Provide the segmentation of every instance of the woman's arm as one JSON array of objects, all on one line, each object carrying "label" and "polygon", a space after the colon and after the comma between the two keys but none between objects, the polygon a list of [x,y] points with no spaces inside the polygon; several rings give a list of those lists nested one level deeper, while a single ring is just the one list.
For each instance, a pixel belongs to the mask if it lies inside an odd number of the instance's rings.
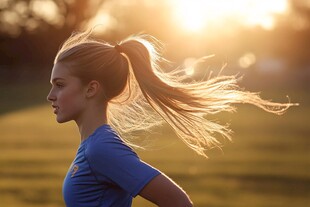
[{"label": "woman's arm", "polygon": [[160,207],[192,207],[193,205],[187,194],[174,182],[164,174],[160,174],[154,178],[143,188],[139,194],[139,195],[148,200],[152,202]]}]

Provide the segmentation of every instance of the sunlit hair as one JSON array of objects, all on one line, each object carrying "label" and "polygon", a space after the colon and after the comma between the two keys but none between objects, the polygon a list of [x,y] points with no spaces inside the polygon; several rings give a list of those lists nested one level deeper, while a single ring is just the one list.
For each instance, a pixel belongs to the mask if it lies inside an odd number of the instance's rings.
[{"label": "sunlit hair", "polygon": [[206,115],[225,111],[234,112],[236,108],[231,104],[242,103],[252,104],[268,112],[282,114],[291,106],[296,104],[288,103],[276,103],[261,99],[258,93],[248,92],[237,86],[237,76],[220,76],[211,77],[206,80],[188,82],[188,77],[177,69],[171,72],[165,72],[160,66],[160,61],[164,59],[159,55],[160,42],[153,37],[146,35],[131,36],[119,43],[121,51],[115,49],[113,45],[100,41],[91,39],[92,29],[83,32],[73,34],[62,46],[55,59],[55,63],[62,63],[68,65],[74,75],[78,77],[85,83],[94,79],[100,81],[104,89],[106,99],[108,103],[108,121],[120,134],[124,141],[133,146],[140,146],[132,141],[133,132],[149,130],[153,127],[161,125],[165,120],[185,144],[202,156],[206,156],[206,149],[221,146],[217,138],[219,134],[226,138],[231,139],[230,130],[227,126],[207,120]]}]

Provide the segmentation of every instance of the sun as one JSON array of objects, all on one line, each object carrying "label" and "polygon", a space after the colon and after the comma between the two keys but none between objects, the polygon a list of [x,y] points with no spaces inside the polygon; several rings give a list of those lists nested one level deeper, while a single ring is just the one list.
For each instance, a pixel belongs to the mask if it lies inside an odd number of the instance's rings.
[{"label": "sun", "polygon": [[232,22],[237,22],[246,26],[256,26],[258,25],[266,29],[272,29],[274,26],[274,15],[286,12],[288,7],[288,0],[232,0],[234,1],[223,0],[171,0],[173,10],[173,14],[178,25],[189,31],[199,31],[209,26],[221,24],[229,24]]},{"label": "sun", "polygon": [[176,12],[180,15],[179,17],[183,26],[190,30],[198,30],[202,28],[206,19],[206,14],[205,16],[204,12],[200,6],[200,3],[202,2],[196,1],[180,1],[178,5],[177,3],[177,8]]}]

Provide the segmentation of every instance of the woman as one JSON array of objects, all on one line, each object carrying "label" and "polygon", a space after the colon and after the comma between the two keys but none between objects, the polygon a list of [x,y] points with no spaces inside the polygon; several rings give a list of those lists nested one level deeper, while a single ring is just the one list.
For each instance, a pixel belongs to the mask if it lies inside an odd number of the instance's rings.
[{"label": "woman", "polygon": [[293,104],[289,103],[281,104],[262,100],[257,94],[241,90],[236,84],[236,78],[232,76],[220,76],[197,82],[186,81],[184,75],[178,71],[163,73],[159,65],[161,58],[157,52],[158,41],[149,36],[133,36],[114,46],[90,38],[92,30],[72,35],[64,44],[56,56],[51,76],[52,88],[47,98],[51,103],[57,118],[57,122],[62,123],[73,120],[77,124],[81,137],[81,142],[76,156],[64,180],[63,193],[66,205],[70,207],[122,207],[131,206],[132,198],[138,195],[159,206],[188,207],[192,206],[192,202],[184,191],[170,179],[158,170],[140,160],[135,152],[129,146],[139,146],[131,142],[132,132],[146,130],[158,125],[164,120],[171,126],[179,137],[191,148],[201,155],[206,156],[205,150],[219,144],[213,134],[219,134],[230,139],[229,129],[219,124],[206,120],[204,115],[217,113],[223,111],[234,111],[233,103],[248,103],[253,104],[269,112],[281,114]]}]

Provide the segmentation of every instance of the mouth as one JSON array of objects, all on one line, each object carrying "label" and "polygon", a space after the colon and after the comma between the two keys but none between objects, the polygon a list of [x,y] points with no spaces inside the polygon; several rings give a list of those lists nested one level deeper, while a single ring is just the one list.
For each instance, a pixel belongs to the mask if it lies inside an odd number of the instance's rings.
[{"label": "mouth", "polygon": [[51,106],[54,108],[54,114],[57,114],[59,109],[59,107],[54,105]]}]

